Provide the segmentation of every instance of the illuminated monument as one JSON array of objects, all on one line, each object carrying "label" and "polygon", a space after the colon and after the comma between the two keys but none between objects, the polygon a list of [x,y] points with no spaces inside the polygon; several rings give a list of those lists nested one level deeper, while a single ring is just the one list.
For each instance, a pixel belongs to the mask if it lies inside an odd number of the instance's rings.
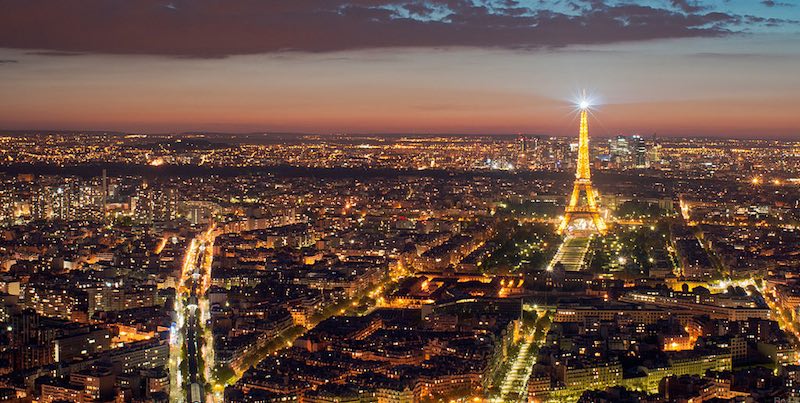
[{"label": "illuminated monument", "polygon": [[[558,228],[558,233],[578,233],[589,234],[596,233],[605,234],[607,230],[606,224],[600,214],[596,200],[597,196],[592,186],[590,168],[588,128],[587,119],[589,105],[587,101],[581,101],[579,106],[581,110],[578,158],[576,177],[569,203],[565,210],[565,215]],[[580,197],[583,192],[584,198]]]}]

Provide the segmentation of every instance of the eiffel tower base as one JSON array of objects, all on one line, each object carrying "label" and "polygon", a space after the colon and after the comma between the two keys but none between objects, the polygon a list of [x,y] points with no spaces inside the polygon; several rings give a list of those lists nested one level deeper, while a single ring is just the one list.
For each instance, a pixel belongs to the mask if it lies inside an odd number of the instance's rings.
[{"label": "eiffel tower base", "polygon": [[[564,217],[559,226],[557,231],[559,235],[569,232],[571,235],[582,236],[587,236],[595,234],[599,234],[604,235],[607,231],[607,227],[603,219],[598,212],[592,212],[581,211],[577,212],[566,212]],[[579,220],[584,220],[593,224],[583,228],[570,228],[570,225]]]}]

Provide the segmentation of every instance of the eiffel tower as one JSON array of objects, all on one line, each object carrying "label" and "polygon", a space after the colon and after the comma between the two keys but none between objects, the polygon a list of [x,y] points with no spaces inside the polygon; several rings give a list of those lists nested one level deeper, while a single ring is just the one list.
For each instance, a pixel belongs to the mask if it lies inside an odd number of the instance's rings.
[{"label": "eiffel tower", "polygon": [[[565,215],[558,228],[557,233],[562,234],[566,232],[596,233],[605,234],[607,230],[607,226],[600,214],[596,200],[598,196],[594,190],[591,181],[587,116],[588,112],[588,103],[582,101],[581,106],[578,161],[576,177],[569,203],[565,210]],[[581,193],[585,194],[585,198],[581,199]]]}]

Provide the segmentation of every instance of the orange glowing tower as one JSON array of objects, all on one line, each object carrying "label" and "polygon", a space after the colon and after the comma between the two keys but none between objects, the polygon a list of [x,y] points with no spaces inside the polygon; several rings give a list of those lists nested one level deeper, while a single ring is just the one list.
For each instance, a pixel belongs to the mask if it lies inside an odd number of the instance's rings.
[{"label": "orange glowing tower", "polygon": [[[569,203],[566,208],[564,217],[558,228],[559,235],[567,232],[596,233],[605,234],[607,230],[606,224],[601,216],[597,202],[597,195],[592,186],[590,168],[588,127],[587,118],[589,105],[585,101],[580,104],[581,108],[578,159],[576,177]],[[580,197],[583,192],[584,198]]]}]

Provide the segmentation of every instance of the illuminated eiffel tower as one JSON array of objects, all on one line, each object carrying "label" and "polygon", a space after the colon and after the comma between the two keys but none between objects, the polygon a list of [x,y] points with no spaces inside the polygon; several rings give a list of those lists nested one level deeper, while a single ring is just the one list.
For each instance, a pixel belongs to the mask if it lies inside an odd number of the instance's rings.
[{"label": "illuminated eiffel tower", "polygon": [[[606,224],[600,214],[597,202],[597,195],[592,186],[590,168],[588,130],[587,117],[589,104],[584,101],[581,105],[579,144],[576,178],[569,203],[565,210],[565,214],[557,230],[560,235],[566,232],[595,233],[605,234],[607,230]],[[585,198],[581,199],[581,193],[585,194]]]}]

